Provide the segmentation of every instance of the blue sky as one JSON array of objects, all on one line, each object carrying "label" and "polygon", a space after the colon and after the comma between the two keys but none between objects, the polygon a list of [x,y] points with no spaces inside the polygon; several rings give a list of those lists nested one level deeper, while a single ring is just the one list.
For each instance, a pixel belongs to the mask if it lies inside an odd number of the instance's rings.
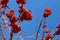
[{"label": "blue sky", "polygon": [[[42,18],[44,11],[44,9],[48,7],[51,8],[52,12],[52,14],[46,19],[47,29],[51,30],[53,26],[53,29],[56,29],[57,24],[59,24],[60,22],[60,18],[59,20],[60,14],[60,0],[27,0],[26,4],[24,5],[26,9],[27,9],[31,10],[33,17],[34,18],[30,21],[24,21],[20,23],[21,29],[22,27],[22,31],[23,35],[22,33],[22,38],[25,38],[24,40],[34,40],[31,38],[26,39],[25,37],[26,34],[33,35],[34,35],[34,39],[35,37],[34,33],[35,34],[36,33],[36,29],[39,25],[40,21],[40,18]],[[19,6],[16,2],[15,0],[10,0],[10,2],[8,4],[9,8],[16,10],[15,11],[15,15],[18,16],[19,12],[18,14],[18,6]],[[8,36],[6,32],[4,32],[5,36],[6,34],[7,40],[9,40],[9,37],[8,39],[9,35]],[[60,40],[59,38],[60,36],[59,36],[55,38],[53,39],[56,40],[56,38],[58,38]],[[42,35],[42,28],[40,31]],[[17,34],[13,36],[19,35]]]}]

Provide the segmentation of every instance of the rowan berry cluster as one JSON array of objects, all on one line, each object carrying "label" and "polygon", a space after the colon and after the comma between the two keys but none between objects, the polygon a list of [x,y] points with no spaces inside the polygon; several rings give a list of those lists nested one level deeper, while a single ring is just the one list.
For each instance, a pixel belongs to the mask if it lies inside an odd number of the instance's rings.
[{"label": "rowan berry cluster", "polygon": [[[13,27],[11,29],[11,36],[10,40],[12,40],[12,37],[13,33],[17,33],[21,31],[22,30],[20,26],[17,22],[17,21],[22,22],[24,20],[32,20],[32,12],[28,10],[24,7],[24,5],[26,2],[26,0],[16,0],[16,3],[19,4],[19,10],[18,11],[20,15],[19,17],[16,17],[14,14],[15,11],[13,9],[9,9],[9,11],[7,12],[3,9],[8,8],[9,8],[7,4],[8,4],[9,0],[1,0],[0,3],[0,10],[4,10],[2,11],[1,12],[0,18],[2,15],[6,15],[7,19],[8,18],[10,22],[11,23],[6,25]],[[2,39],[6,40],[5,37]],[[4,20],[5,20],[5,18],[1,18]],[[5,24],[6,24],[6,23],[5,22]]]}]

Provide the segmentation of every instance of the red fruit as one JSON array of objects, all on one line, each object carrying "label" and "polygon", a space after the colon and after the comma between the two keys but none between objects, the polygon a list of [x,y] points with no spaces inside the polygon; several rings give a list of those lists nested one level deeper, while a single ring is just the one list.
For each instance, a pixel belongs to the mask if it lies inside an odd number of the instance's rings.
[{"label": "red fruit", "polygon": [[19,21],[28,20],[32,20],[32,13],[28,10],[22,6],[18,7],[20,8],[19,13],[21,14],[21,18],[20,16]]},{"label": "red fruit", "polygon": [[24,14],[32,13],[24,7],[23,6],[19,6],[19,11],[22,15],[22,11]]},{"label": "red fruit", "polygon": [[12,24],[8,24],[8,26],[12,26]]},{"label": "red fruit", "polygon": [[6,14],[7,17],[10,18],[14,15],[11,14],[10,13]]},{"label": "red fruit", "polygon": [[14,12],[14,10],[11,10],[8,12],[13,14]]},{"label": "red fruit", "polygon": [[47,40],[48,40],[53,37],[51,34],[47,34],[46,39]]},{"label": "red fruit", "polygon": [[57,27],[58,28],[60,29],[60,24],[58,24]]},{"label": "red fruit", "polygon": [[0,4],[1,6],[1,2],[0,0]]},{"label": "red fruit", "polygon": [[13,33],[17,33],[21,31],[21,28],[19,27],[14,27],[16,28],[12,28]]},{"label": "red fruit", "polygon": [[45,30],[45,33],[49,33],[50,31],[49,30]]},{"label": "red fruit", "polygon": [[30,14],[22,14],[22,15],[19,19],[20,21],[27,20],[32,20],[32,15]]},{"label": "red fruit", "polygon": [[43,15],[45,18],[49,16],[51,13],[51,9],[50,8],[46,8]]},{"label": "red fruit", "polygon": [[5,4],[4,4],[0,7],[5,8],[8,6]]},{"label": "red fruit", "polygon": [[12,26],[12,29],[13,33],[17,33],[21,31],[21,30],[20,26],[16,23],[14,23],[10,26]]},{"label": "red fruit", "polygon": [[14,11],[12,10],[11,9],[8,13],[8,14],[5,15],[9,18],[10,18],[14,15]]},{"label": "red fruit", "polygon": [[20,14],[24,14],[23,10],[19,9],[18,11]]},{"label": "red fruit", "polygon": [[19,6],[19,11],[18,12],[22,14],[23,14],[27,9],[22,6]]},{"label": "red fruit", "polygon": [[10,21],[11,23],[15,23],[17,21],[17,17],[13,15],[10,19]]},{"label": "red fruit", "polygon": [[24,20],[24,16],[21,16],[21,17],[17,19],[21,22]]},{"label": "red fruit", "polygon": [[0,1],[1,7],[2,8],[3,8],[7,7],[7,2],[8,4],[9,0],[2,0]]},{"label": "red fruit", "polygon": [[28,9],[28,14],[26,14],[27,18],[26,19],[28,20],[32,20],[32,14]]},{"label": "red fruit", "polygon": [[2,0],[1,3],[2,4],[6,4],[10,1],[8,0]]},{"label": "red fruit", "polygon": [[48,17],[48,14],[44,14],[46,13],[43,14],[44,18]]},{"label": "red fruit", "polygon": [[42,28],[46,28],[46,26],[48,25],[44,24],[43,23]]},{"label": "red fruit", "polygon": [[13,16],[12,15],[8,13],[8,14],[5,15],[9,18]]},{"label": "red fruit", "polygon": [[58,29],[55,33],[55,35],[60,35],[60,29]]},{"label": "red fruit", "polygon": [[4,34],[2,40],[6,40],[6,36]]},{"label": "red fruit", "polygon": [[46,14],[50,15],[51,13],[51,9],[50,8],[46,8],[45,10]]},{"label": "red fruit", "polygon": [[25,4],[26,2],[26,0],[17,0],[15,1],[19,4]]}]

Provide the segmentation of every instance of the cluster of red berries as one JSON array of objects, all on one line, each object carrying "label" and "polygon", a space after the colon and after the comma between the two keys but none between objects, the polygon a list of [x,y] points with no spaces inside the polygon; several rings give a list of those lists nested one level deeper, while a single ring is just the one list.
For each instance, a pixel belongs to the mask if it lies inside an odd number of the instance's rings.
[{"label": "cluster of red berries", "polygon": [[25,4],[26,2],[26,0],[17,0],[15,1],[19,4]]},{"label": "cluster of red berries", "polygon": [[16,23],[17,19],[17,18],[14,14],[14,10],[10,10],[8,14],[5,15],[9,18],[9,19],[11,23],[12,24],[10,24],[7,26],[12,26],[12,29],[13,33],[17,33],[21,31],[21,30],[20,26]]},{"label": "cluster of red berries", "polygon": [[58,24],[57,28],[59,28],[55,31],[55,35],[60,35],[60,24]]},{"label": "cluster of red berries", "polygon": [[53,36],[52,34],[47,34],[46,39],[47,40],[51,39]]},{"label": "cluster of red berries", "polygon": [[22,5],[19,6],[19,8],[18,12],[20,13],[20,17],[18,19],[20,22],[24,20],[32,20],[32,15],[31,11],[28,10],[23,6],[26,2],[26,0],[16,0],[17,3]]},{"label": "cluster of red berries", "polygon": [[46,24],[43,24],[42,28],[43,28],[44,33],[42,34],[47,33],[47,34],[44,38],[44,35],[41,40],[48,40],[52,38],[53,37],[52,33],[51,35],[49,30],[45,30],[46,26]]},{"label": "cluster of red berries", "polygon": [[[32,20],[32,13],[23,6],[26,2],[26,0],[16,0],[17,4],[22,4],[19,6],[19,10],[18,11],[21,16],[20,16],[17,18],[14,14],[14,10],[11,10],[7,13],[6,14],[4,9],[2,12],[3,15],[4,13],[7,17],[8,19],[9,17],[10,24],[7,26],[12,26],[12,29],[13,33],[17,33],[21,31],[21,29],[17,22],[18,21],[28,20]],[[6,8],[7,6],[7,2],[8,4],[9,0],[1,0],[0,2],[1,8]]]},{"label": "cluster of red berries", "polygon": [[[5,14],[7,17],[8,19],[9,17],[10,24],[7,25],[12,27],[11,30],[12,33],[17,33],[21,31],[21,27],[18,25],[17,21],[30,20],[32,20],[32,13],[30,11],[23,7],[23,6],[26,2],[26,0],[16,0],[17,4],[21,4],[21,6],[19,6],[19,8],[18,12],[19,12],[21,16],[20,16],[17,18],[14,14],[14,10],[11,10],[7,13],[5,13],[5,10],[1,11],[1,15]],[[0,9],[4,8],[4,10],[7,6],[8,8],[7,4],[9,1],[10,0],[0,0]],[[3,39],[5,40],[4,37]]]},{"label": "cluster of red berries", "polygon": [[[18,25],[17,21],[20,21],[21,22],[25,20],[32,20],[32,12],[24,7],[24,4],[26,4],[26,0],[16,0],[17,4],[21,5],[19,7],[18,13],[19,11],[20,16],[17,18],[14,14],[14,10],[10,10],[7,14],[6,13],[5,12],[3,9],[2,14],[5,14],[6,14],[6,15],[7,17],[8,19],[9,17],[10,24],[8,24],[8,26],[12,26],[12,31],[13,33],[17,33],[21,31],[21,27]],[[52,36],[54,35],[50,34],[50,31],[49,30],[44,30],[46,34],[47,32],[47,34],[45,38],[43,36],[41,40],[48,40],[54,37]],[[8,4],[9,0],[0,0],[0,7],[2,8],[6,8],[7,6],[7,2]],[[51,14],[51,9],[50,8],[46,8],[44,11],[43,17],[46,18]],[[60,24],[58,24],[57,28],[58,28],[56,32],[55,30],[55,35],[59,35],[60,33]],[[47,25],[45,24],[44,23],[42,27],[43,29],[46,28]],[[5,39],[4,38],[4,40],[5,40]]]},{"label": "cluster of red berries", "polygon": [[0,2],[1,8],[3,8],[7,7],[7,2],[8,4],[9,0],[1,0]]},{"label": "cluster of red berries", "polygon": [[48,40],[52,38],[54,36],[51,34],[46,34],[48,35],[44,38],[43,36],[41,40]]},{"label": "cluster of red berries", "polygon": [[28,20],[32,20],[32,13],[28,10],[22,6],[19,7],[19,12],[21,16],[19,17],[19,21]]},{"label": "cluster of red berries", "polygon": [[[44,11],[43,18],[44,16],[44,24],[42,24],[43,31],[43,35],[41,40],[48,40],[52,38],[53,37],[52,33],[51,35],[49,30],[45,30],[45,29],[47,26],[45,23],[46,18],[51,14],[51,9],[50,8],[46,8]],[[47,34],[44,38],[44,33],[48,33]]]}]

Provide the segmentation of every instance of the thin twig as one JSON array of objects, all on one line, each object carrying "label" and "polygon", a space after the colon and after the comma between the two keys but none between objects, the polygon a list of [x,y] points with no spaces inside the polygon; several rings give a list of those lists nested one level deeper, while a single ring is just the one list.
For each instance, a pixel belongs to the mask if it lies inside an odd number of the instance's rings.
[{"label": "thin twig", "polygon": [[[43,33],[42,38],[44,37],[44,27],[43,29]],[[42,24],[45,24],[46,20],[46,18],[44,18],[44,23]]]},{"label": "thin twig", "polygon": [[11,10],[10,7],[7,6],[8,9]]},{"label": "thin twig", "polygon": [[10,40],[12,40],[13,36],[12,27],[11,29]]},{"label": "thin twig", "polygon": [[38,35],[40,28],[42,24],[43,19],[42,19],[38,28],[38,30],[36,34],[36,40],[38,39]]}]

